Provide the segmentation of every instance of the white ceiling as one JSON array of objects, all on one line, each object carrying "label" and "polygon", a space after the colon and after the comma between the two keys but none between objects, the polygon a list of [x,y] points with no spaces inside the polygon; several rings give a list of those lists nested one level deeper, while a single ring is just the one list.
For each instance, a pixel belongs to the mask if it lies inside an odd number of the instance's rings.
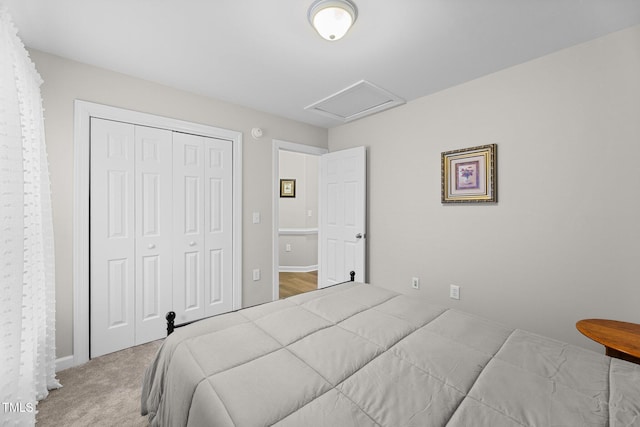
[{"label": "white ceiling", "polygon": [[640,0],[355,0],[359,11],[357,22],[342,40],[333,43],[321,39],[307,23],[307,9],[313,0],[0,0],[8,7],[23,42],[29,47],[174,87],[324,127],[340,125],[340,121],[308,111],[303,108],[364,79],[408,101],[621,29],[640,24]]}]

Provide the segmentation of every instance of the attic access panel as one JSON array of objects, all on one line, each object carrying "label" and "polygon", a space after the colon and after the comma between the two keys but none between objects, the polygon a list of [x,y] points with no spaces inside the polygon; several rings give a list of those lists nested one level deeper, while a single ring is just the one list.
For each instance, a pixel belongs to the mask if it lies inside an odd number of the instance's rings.
[{"label": "attic access panel", "polygon": [[353,85],[346,88],[332,95],[306,107],[305,110],[312,111],[344,122],[348,122],[404,104],[405,100],[365,80],[361,80]]}]

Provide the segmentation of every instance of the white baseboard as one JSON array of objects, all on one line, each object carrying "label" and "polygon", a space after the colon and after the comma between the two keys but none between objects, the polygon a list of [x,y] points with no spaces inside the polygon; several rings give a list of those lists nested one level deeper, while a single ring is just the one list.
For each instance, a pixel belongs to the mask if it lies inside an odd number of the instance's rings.
[{"label": "white baseboard", "polygon": [[70,368],[74,366],[74,355],[69,355],[71,356],[67,356],[56,359],[56,366],[55,371],[57,372]]},{"label": "white baseboard", "polygon": [[318,265],[312,265],[310,266],[280,266],[279,269],[280,272],[310,272],[318,270]]}]

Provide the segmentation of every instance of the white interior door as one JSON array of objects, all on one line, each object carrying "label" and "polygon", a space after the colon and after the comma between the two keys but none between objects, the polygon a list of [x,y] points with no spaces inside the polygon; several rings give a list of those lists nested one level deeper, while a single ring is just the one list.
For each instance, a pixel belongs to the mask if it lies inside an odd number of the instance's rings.
[{"label": "white interior door", "polygon": [[135,345],[162,338],[165,334],[165,315],[172,307],[172,153],[172,131],[140,126],[135,126],[135,279],[136,286],[135,296]]},{"label": "white interior door", "polygon": [[204,184],[203,143],[200,137],[179,133],[175,133],[173,144],[173,157],[174,207],[173,211],[174,231],[173,247],[174,251],[174,270],[173,274],[174,292],[174,301],[173,308],[177,316],[177,323],[194,320],[204,316],[203,292],[204,280]]},{"label": "white interior door", "polygon": [[[231,159],[232,181],[228,183],[225,175],[221,200],[231,194],[231,202],[221,210],[233,215],[220,220],[225,233],[231,228],[232,241],[229,254],[226,249],[214,254],[217,262],[223,265],[223,273],[213,273],[223,278],[232,291],[212,291],[216,309],[228,302],[232,310],[242,308],[242,133],[189,122],[76,100],[75,107],[74,155],[77,161],[74,176],[74,319],[74,366],[84,363],[92,357],[134,345],[150,338],[145,331],[147,324],[159,336],[165,336],[165,296],[172,295],[169,310],[174,309],[173,296],[173,135],[178,131],[225,140],[233,147],[230,156],[224,155],[224,164]],[[171,133],[171,146],[167,155],[166,148],[140,142],[160,141],[158,135],[154,134],[157,129],[164,129]],[[159,170],[152,163],[157,153],[160,162],[167,160],[172,176],[167,188],[165,169]],[[142,219],[137,216],[142,210],[148,215]],[[149,325],[156,321],[160,326],[157,330]],[[164,260],[168,248],[171,261]],[[170,236],[169,244],[165,243],[167,232]],[[133,241],[146,238],[139,245]],[[169,226],[165,214],[171,217]],[[138,269],[141,262],[146,270]],[[147,287],[138,287],[143,281]],[[163,288],[170,283],[172,289]]]},{"label": "white interior door", "polygon": [[211,316],[233,310],[233,216],[233,149],[231,141],[205,137],[201,137],[203,142],[204,158],[204,176],[205,198],[204,226],[205,270],[204,274],[205,286],[204,292],[205,310],[205,316]]},{"label": "white interior door", "polygon": [[178,324],[233,310],[233,141],[192,135],[114,121],[91,118],[91,271],[90,275],[91,323],[91,356],[94,357],[161,338],[166,332],[164,315],[171,310],[176,311]]},{"label": "white interior door", "polygon": [[176,313],[178,323],[195,320],[205,316],[232,310],[233,275],[232,195],[233,191],[232,172],[233,162],[231,141],[179,133],[175,133],[173,147],[174,171],[174,274],[174,298],[173,309]]},{"label": "white interior door", "polygon": [[133,346],[135,342],[135,257],[134,182],[134,125],[93,118],[91,122],[91,178],[92,196],[90,206],[91,259],[90,264],[91,336],[91,353],[93,357]]},{"label": "white interior door", "polygon": [[318,287],[321,288],[348,280],[350,271],[356,271],[355,279],[362,282],[366,281],[365,273],[366,265],[366,153],[365,146],[324,154],[320,162],[320,178],[319,253],[320,257]]}]

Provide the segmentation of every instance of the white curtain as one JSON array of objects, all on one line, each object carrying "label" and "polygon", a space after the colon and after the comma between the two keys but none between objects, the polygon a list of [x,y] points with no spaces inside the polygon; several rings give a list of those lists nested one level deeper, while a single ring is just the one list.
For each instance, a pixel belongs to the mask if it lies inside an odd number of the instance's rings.
[{"label": "white curtain", "polygon": [[34,425],[36,402],[47,396],[49,389],[60,387],[55,375],[55,291],[53,235],[49,177],[44,135],[43,111],[40,90],[42,81],[19,38],[6,9],[0,8],[0,326],[0,425]]}]

